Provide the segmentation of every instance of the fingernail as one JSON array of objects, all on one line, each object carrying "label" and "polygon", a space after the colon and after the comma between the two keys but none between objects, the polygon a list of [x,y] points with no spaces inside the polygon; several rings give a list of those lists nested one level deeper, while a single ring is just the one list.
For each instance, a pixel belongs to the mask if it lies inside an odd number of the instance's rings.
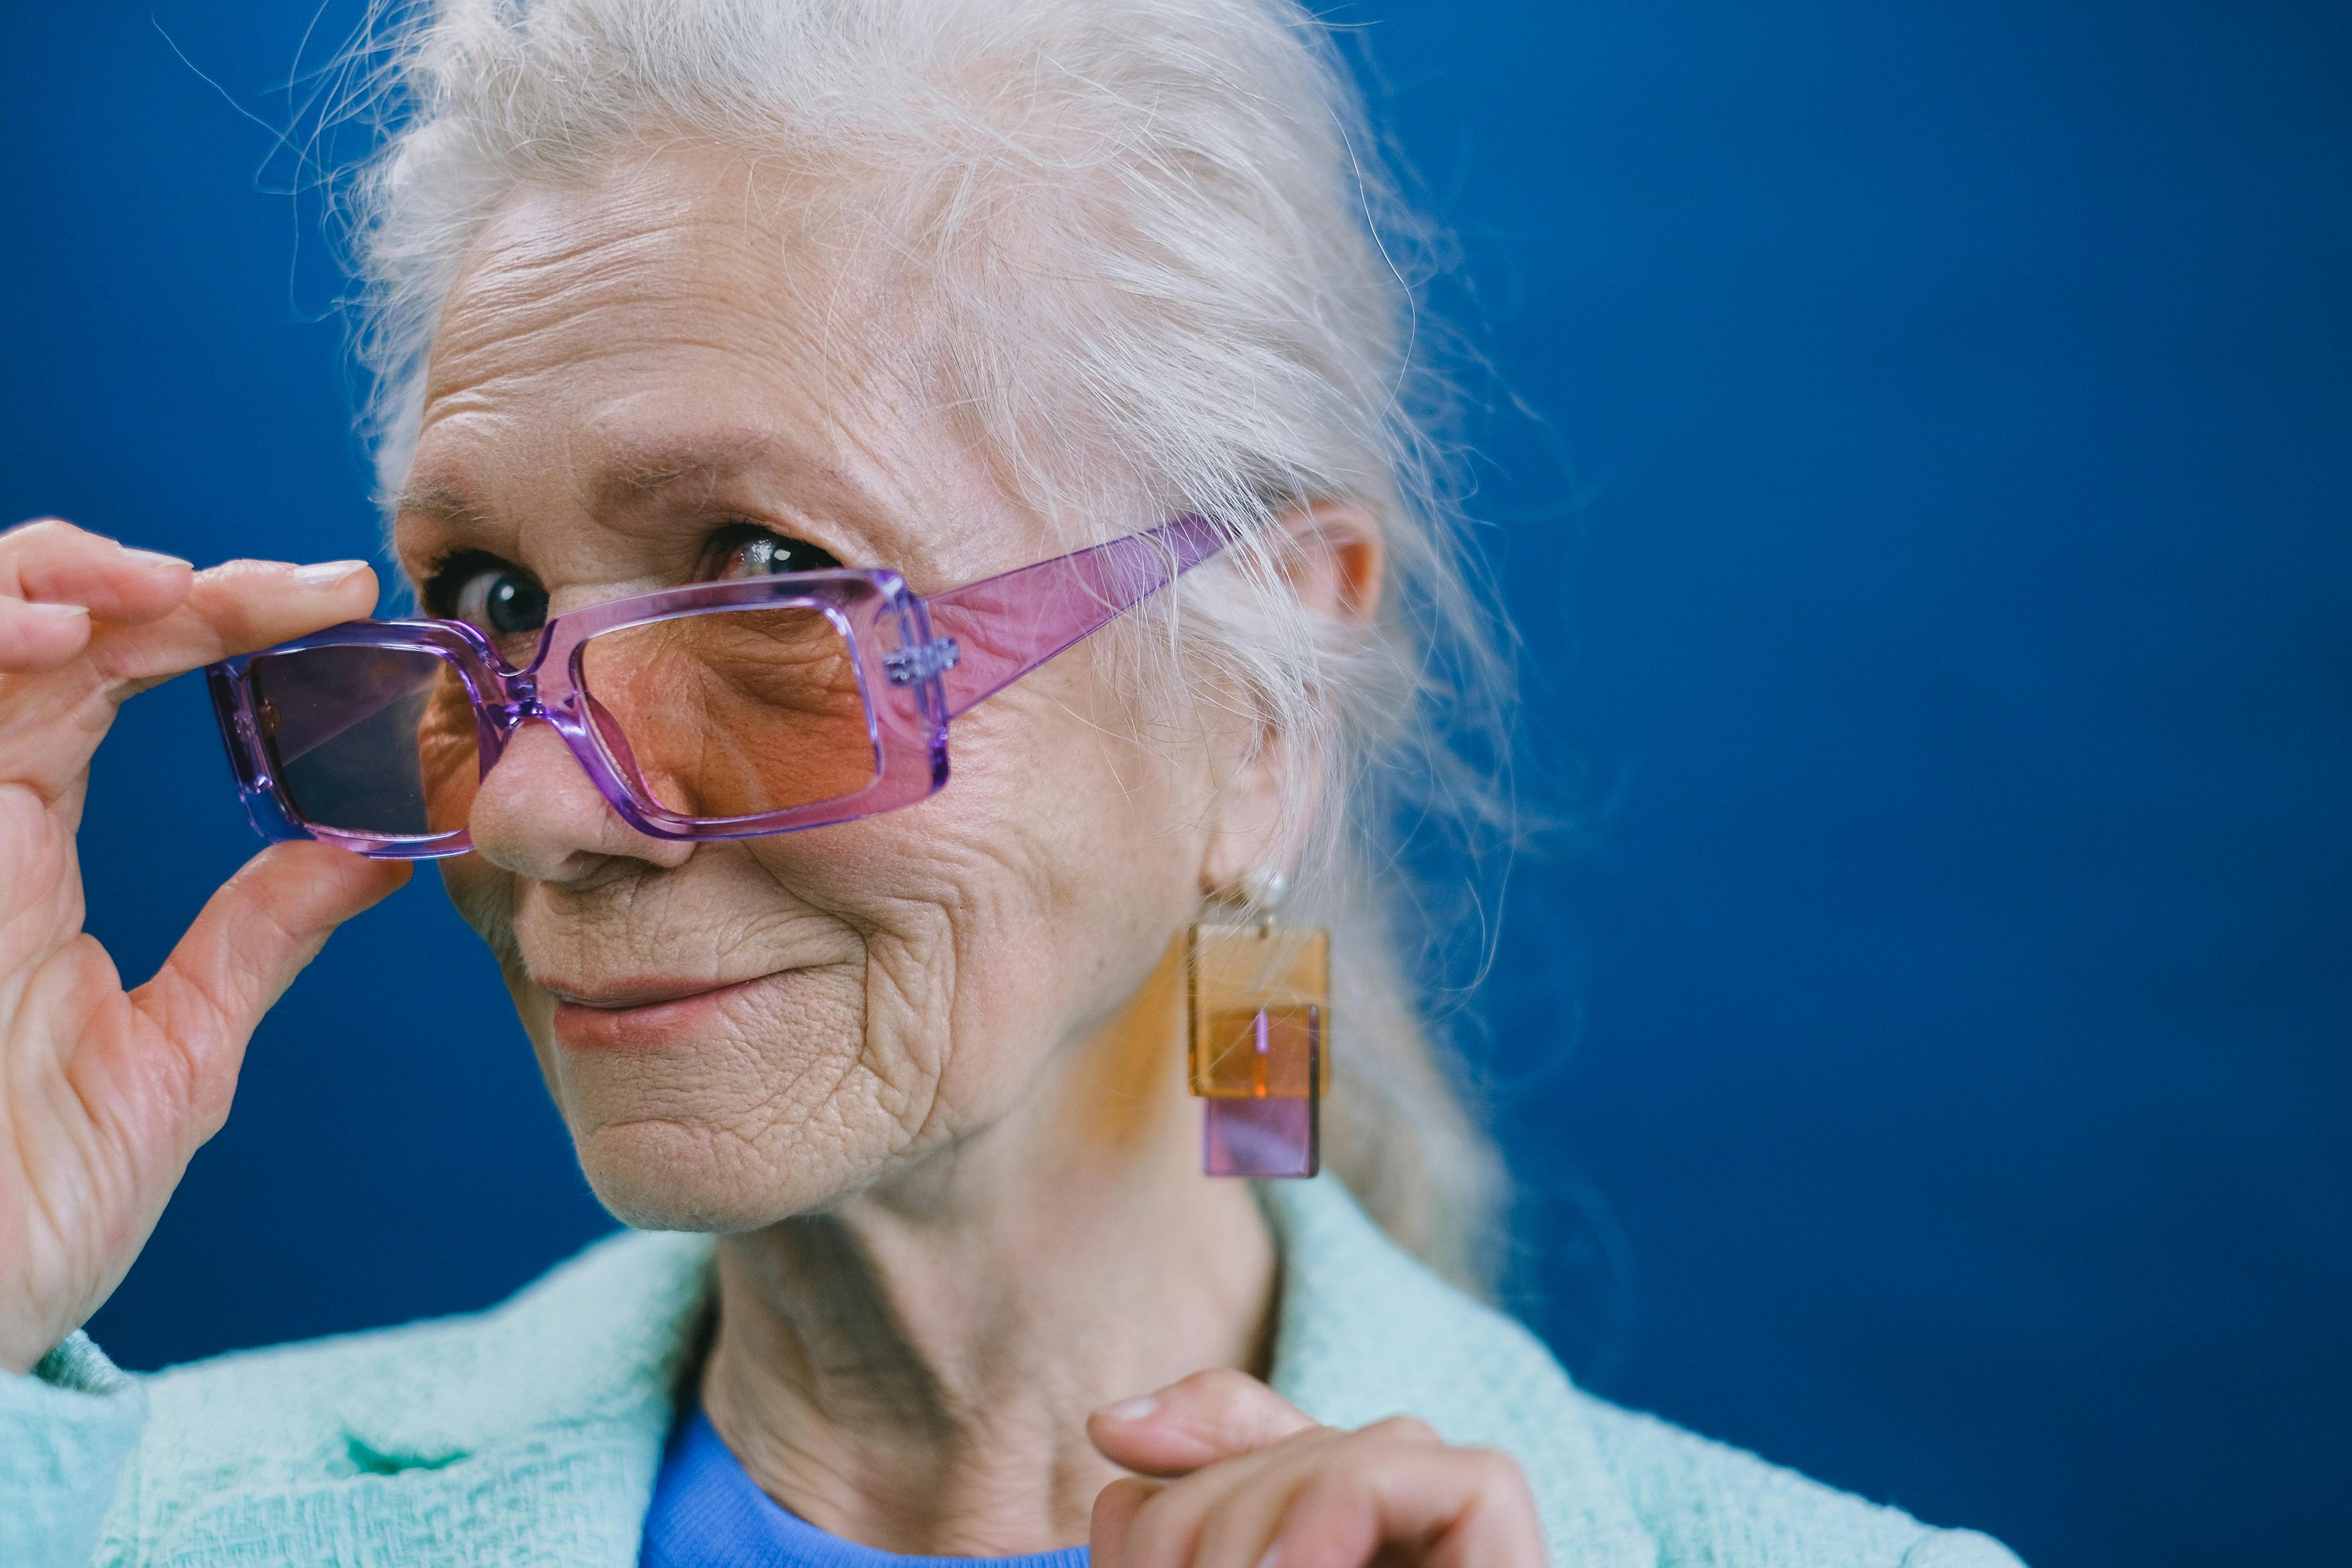
[{"label": "fingernail", "polygon": [[369,567],[369,563],[362,560],[348,560],[308,565],[297,568],[292,574],[297,582],[310,587],[330,587],[340,584]]},{"label": "fingernail", "polygon": [[142,564],[151,565],[163,565],[193,568],[192,562],[162,552],[125,547],[124,552],[125,556]]},{"label": "fingernail", "polygon": [[87,606],[73,604],[25,601],[26,607],[37,615],[58,617],[88,616],[89,612]]},{"label": "fingernail", "polygon": [[1132,1421],[1143,1419],[1158,1409],[1158,1402],[1155,1396],[1146,1395],[1125,1400],[1104,1407],[1097,1413],[1106,1418],[1117,1421]]}]

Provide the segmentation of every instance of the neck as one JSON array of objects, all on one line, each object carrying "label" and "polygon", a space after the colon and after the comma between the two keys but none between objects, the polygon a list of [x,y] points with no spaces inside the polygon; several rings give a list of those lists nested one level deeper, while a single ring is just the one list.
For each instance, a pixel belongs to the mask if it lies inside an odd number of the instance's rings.
[{"label": "neck", "polygon": [[719,1326],[700,1388],[709,1417],[761,1489],[809,1522],[846,1539],[898,1552],[987,1555],[1045,1550],[1085,1541],[1094,1495],[1121,1472],[1094,1451],[1082,1430],[1087,1413],[1213,1365],[1262,1372],[1268,1356],[1276,1269],[1271,1237],[1247,1184],[1199,1174],[1198,1115],[1187,1093],[1164,974],[1113,1025],[1056,1059],[1050,1084],[1006,1121],[830,1209],[722,1242],[718,1258]]}]

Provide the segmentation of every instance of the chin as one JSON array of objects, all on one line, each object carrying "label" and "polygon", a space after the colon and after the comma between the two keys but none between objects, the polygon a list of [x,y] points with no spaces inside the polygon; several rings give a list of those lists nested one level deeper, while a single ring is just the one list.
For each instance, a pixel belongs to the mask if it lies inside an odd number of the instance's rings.
[{"label": "chin", "polygon": [[761,1142],[747,1141],[740,1131],[665,1119],[630,1121],[572,1131],[583,1172],[602,1205],[625,1224],[639,1229],[726,1233],[753,1231],[825,1205],[863,1183],[866,1162],[849,1159],[839,1146],[779,1129]]}]

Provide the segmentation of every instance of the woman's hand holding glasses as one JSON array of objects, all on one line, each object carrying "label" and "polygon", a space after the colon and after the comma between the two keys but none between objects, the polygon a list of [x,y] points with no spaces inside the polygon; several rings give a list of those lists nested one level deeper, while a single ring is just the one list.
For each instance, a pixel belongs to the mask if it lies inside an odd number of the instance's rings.
[{"label": "woman's hand holding glasses", "polygon": [[261,853],[214,895],[156,976],[127,992],[108,953],[87,933],[76,846],[92,757],[123,700],[178,674],[369,614],[377,593],[373,572],[357,561],[307,567],[246,560],[197,573],[184,561],[125,547],[58,521],[41,521],[0,532],[0,1368],[23,1373],[98,1310],[128,1270],[194,1152],[226,1121],[245,1046],[255,1025],[337,926],[401,886],[410,868],[311,842],[279,844]]}]

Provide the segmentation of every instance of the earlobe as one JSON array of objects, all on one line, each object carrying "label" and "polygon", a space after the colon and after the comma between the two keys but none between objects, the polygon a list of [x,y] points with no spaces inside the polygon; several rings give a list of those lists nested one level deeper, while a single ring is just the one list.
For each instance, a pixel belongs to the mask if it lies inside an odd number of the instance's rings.
[{"label": "earlobe", "polygon": [[1237,884],[1241,878],[1255,868],[1277,863],[1282,859],[1281,758],[1276,753],[1283,742],[1278,736],[1262,736],[1256,752],[1244,762],[1219,793],[1204,850],[1200,886],[1204,896]]}]

